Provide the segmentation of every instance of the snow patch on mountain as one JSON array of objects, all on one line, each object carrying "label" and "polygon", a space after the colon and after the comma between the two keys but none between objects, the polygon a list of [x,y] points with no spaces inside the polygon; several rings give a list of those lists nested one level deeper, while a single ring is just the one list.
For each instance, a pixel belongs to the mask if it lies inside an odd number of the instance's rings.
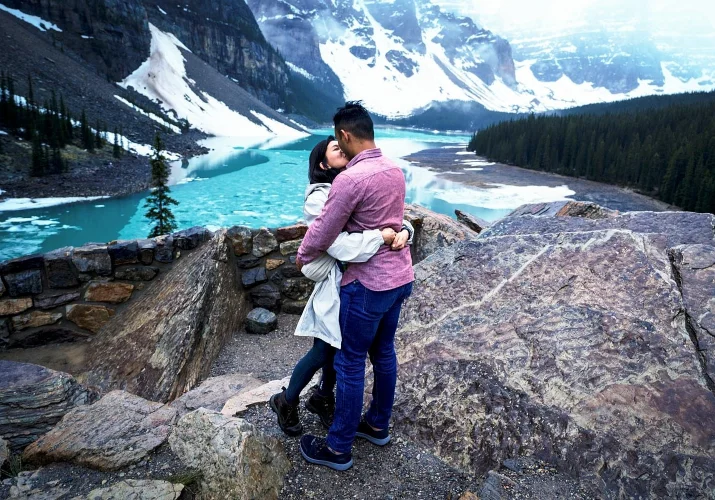
[{"label": "snow patch on mountain", "polygon": [[317,78],[304,69],[290,62],[286,61],[287,66],[293,71],[297,73],[310,80],[314,80]]},{"label": "snow patch on mountain", "polygon": [[191,51],[172,34],[163,32],[153,25],[149,24],[152,37],[149,57],[142,65],[119,84],[124,88],[133,87],[135,91],[159,103],[165,112],[187,120],[194,127],[209,134],[219,136],[237,136],[268,137],[278,134],[302,135],[302,132],[295,130],[267,117],[259,118],[254,113],[260,124],[233,110],[224,103],[196,87],[195,81],[187,77],[184,57],[179,49]]},{"label": "snow patch on mountain", "polygon": [[0,3],[0,10],[4,11],[12,15],[21,20],[33,25],[41,31],[53,30],[59,32],[63,32],[58,26],[43,19],[37,16],[26,14],[19,10],[10,8]]},{"label": "snow patch on mountain", "polygon": [[168,122],[162,118],[152,113],[147,112],[118,95],[114,95],[115,98],[124,104],[130,107],[135,111],[146,116],[155,121],[163,126],[168,128],[177,134],[181,133],[181,129],[175,125]]}]

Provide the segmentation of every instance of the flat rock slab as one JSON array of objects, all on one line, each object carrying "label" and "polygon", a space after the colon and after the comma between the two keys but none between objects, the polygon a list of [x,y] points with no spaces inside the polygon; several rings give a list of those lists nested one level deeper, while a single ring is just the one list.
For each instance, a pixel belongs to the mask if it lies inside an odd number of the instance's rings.
[{"label": "flat rock slab", "polygon": [[86,301],[94,302],[121,303],[125,302],[130,299],[135,285],[125,283],[93,281],[89,283],[84,297]]},{"label": "flat rock slab", "polygon": [[70,303],[80,298],[80,292],[67,292],[65,293],[58,293],[41,297],[34,297],[34,306],[41,309],[52,309],[56,307]]},{"label": "flat rock slab", "polygon": [[42,311],[37,311],[37,310],[30,313],[17,316],[12,318],[14,330],[21,330],[54,324],[62,318],[62,313],[53,313]]},{"label": "flat rock slab", "polygon": [[79,408],[67,413],[59,423],[49,432],[26,448],[23,454],[23,461],[36,464],[64,461],[101,470],[115,470],[139,461],[145,457],[168,438],[172,425],[177,416],[177,411],[162,404],[149,401],[123,391],[112,391],[95,404]]},{"label": "flat rock slab", "polygon": [[287,386],[291,377],[287,377],[279,380],[274,380],[251,389],[243,391],[227,400],[221,411],[222,414],[229,416],[235,416],[245,411],[251,406],[256,404],[267,403],[272,395],[281,392],[283,386]]},{"label": "flat rock slab", "polygon": [[[461,242],[440,251],[416,266],[415,292],[404,306],[397,338],[400,369],[394,419],[402,433],[429,446],[450,463],[483,474],[509,457],[529,454],[558,466],[561,471],[578,478],[595,496],[694,497],[711,492],[715,458],[715,400],[687,326],[684,300],[668,250],[672,242],[712,240],[712,227],[710,215],[681,213],[637,213],[602,219],[519,216],[504,219],[472,241]],[[696,288],[707,279],[703,276],[692,281]],[[650,235],[622,228],[638,227]],[[683,261],[709,261],[699,257]]]},{"label": "flat rock slab", "polygon": [[0,316],[11,315],[20,313],[25,311],[31,308],[33,304],[32,298],[26,297],[28,298],[12,299],[0,300]]},{"label": "flat rock slab", "polygon": [[107,323],[89,347],[88,358],[88,370],[79,377],[89,385],[97,387],[105,392],[120,388],[153,401],[168,402],[190,390],[208,375],[212,363],[228,337],[240,329],[248,310],[248,304],[238,282],[233,248],[225,230],[217,231],[212,240],[189,252],[185,253],[172,269],[158,275],[144,290],[141,296],[131,301]]},{"label": "flat rock slab", "polygon": [[6,440],[12,450],[19,451],[52,428],[66,413],[76,407],[89,404],[96,399],[96,395],[82,386],[69,374],[48,369],[37,365],[0,360],[0,437]]},{"label": "flat rock slab", "polygon": [[66,318],[71,321],[81,328],[96,333],[113,317],[115,313],[113,309],[102,305],[78,304],[66,305]]},{"label": "flat rock slab", "polygon": [[184,487],[182,484],[174,484],[168,481],[156,480],[138,480],[129,479],[119,482],[109,487],[92,490],[87,496],[87,500],[113,500],[117,499],[136,500],[175,500],[179,498]]},{"label": "flat rock slab", "polygon": [[249,375],[241,374],[230,374],[221,376],[208,378],[197,387],[186,393],[172,402],[170,406],[176,409],[181,416],[186,413],[197,409],[201,407],[216,411],[220,411],[229,399],[243,392],[263,385],[263,382]]},{"label": "flat rock slab", "polygon": [[715,215],[687,212],[629,212],[616,217],[594,218],[565,216],[543,217],[525,215],[521,216],[506,217],[496,222],[489,228],[480,234],[480,237],[533,234],[537,231],[553,234],[571,232],[580,232],[615,229],[621,229],[643,234],[662,234],[666,236],[670,247],[683,244],[703,244],[712,245],[714,240]]},{"label": "flat rock slab", "polygon": [[202,498],[211,499],[239,498],[252,499],[277,499],[282,488],[285,474],[290,470],[291,465],[279,440],[262,434],[251,424],[239,418],[234,418],[202,408],[187,414],[180,419],[172,431],[169,441],[172,450],[187,466],[201,470],[203,474],[201,485]]}]

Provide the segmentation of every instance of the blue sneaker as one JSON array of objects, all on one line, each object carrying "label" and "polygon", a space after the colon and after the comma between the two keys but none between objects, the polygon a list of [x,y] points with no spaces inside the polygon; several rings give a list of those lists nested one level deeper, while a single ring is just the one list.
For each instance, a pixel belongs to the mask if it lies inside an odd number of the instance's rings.
[{"label": "blue sneaker", "polygon": [[303,458],[310,463],[319,465],[323,465],[338,471],[344,471],[352,467],[353,462],[351,453],[337,454],[333,453],[328,447],[325,439],[310,435],[304,435],[300,441],[300,448]]},{"label": "blue sneaker", "polygon": [[384,446],[390,442],[391,438],[388,429],[378,430],[380,431],[375,430],[367,423],[363,417],[358,426],[356,436],[365,439],[378,446]]}]

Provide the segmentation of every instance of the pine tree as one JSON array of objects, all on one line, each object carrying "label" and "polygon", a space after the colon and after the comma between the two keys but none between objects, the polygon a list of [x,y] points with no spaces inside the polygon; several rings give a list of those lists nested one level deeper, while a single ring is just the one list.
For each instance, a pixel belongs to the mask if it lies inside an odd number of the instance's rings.
[{"label": "pine tree", "polygon": [[30,175],[34,177],[40,177],[46,173],[46,160],[39,134],[36,133],[32,140],[32,159]]},{"label": "pine tree", "polygon": [[95,142],[88,124],[86,114],[83,108],[80,120],[80,127],[81,139],[82,147],[89,151],[93,151]]},{"label": "pine tree", "polygon": [[14,85],[14,81],[11,75],[8,75],[6,79],[7,88],[8,96],[8,112],[7,123],[10,130],[16,135],[18,131],[18,108],[17,103],[15,97]]},{"label": "pine tree", "polygon": [[3,70],[0,74],[0,124],[4,125],[8,124],[9,111],[7,89],[7,84],[5,74]]},{"label": "pine tree", "polygon": [[95,148],[100,149],[102,148],[104,144],[101,133],[101,128],[100,123],[98,120],[96,123],[95,135],[94,138]]},{"label": "pine tree", "polygon": [[120,158],[121,156],[121,148],[119,144],[119,138],[116,126],[114,129],[113,154],[114,158]]},{"label": "pine tree", "polygon": [[169,167],[162,153],[163,148],[160,136],[156,134],[152,157],[150,161],[152,172],[152,193],[147,199],[145,205],[148,209],[145,216],[155,224],[148,236],[150,238],[166,234],[172,232],[178,227],[173,214],[169,207],[172,205],[178,205],[177,201],[169,196],[170,191],[167,185],[169,174]]},{"label": "pine tree", "polygon": [[30,75],[28,75],[28,92],[27,103],[31,106],[29,107],[33,107],[35,106],[34,93],[32,79]]}]

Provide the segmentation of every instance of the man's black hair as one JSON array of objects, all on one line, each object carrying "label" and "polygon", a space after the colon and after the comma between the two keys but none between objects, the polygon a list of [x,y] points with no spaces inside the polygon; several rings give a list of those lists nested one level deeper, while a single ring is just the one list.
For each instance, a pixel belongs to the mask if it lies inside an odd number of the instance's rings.
[{"label": "man's black hair", "polygon": [[373,122],[368,112],[363,106],[361,101],[348,101],[343,107],[339,108],[333,118],[335,129],[338,131],[342,129],[350,133],[360,140],[374,140],[374,129]]}]

